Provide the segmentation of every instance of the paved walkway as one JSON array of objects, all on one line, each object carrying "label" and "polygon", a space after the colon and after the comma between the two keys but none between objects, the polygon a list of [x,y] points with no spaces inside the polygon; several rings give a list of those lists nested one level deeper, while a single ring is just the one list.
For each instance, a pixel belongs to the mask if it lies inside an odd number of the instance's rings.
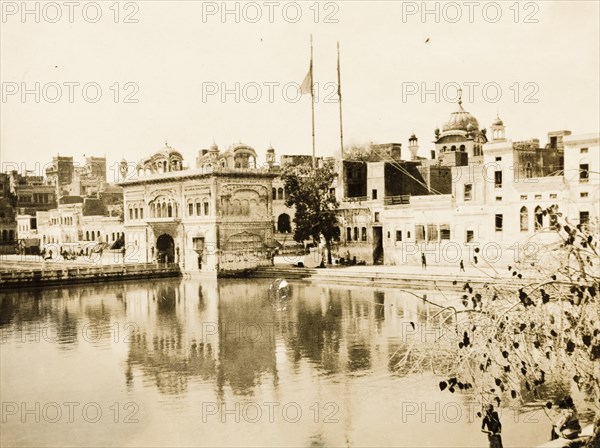
[{"label": "paved walkway", "polygon": [[61,256],[56,256],[51,259],[44,260],[39,255],[17,255],[13,254],[5,255],[0,255],[0,269],[25,269],[38,268],[48,266],[69,268],[70,267],[85,267],[119,265],[123,264],[122,259],[122,255],[115,253],[109,252],[103,254],[100,258],[99,254],[93,254],[96,256],[84,256],[78,257],[74,260],[66,260]]},{"label": "paved walkway", "polygon": [[[470,278],[479,280],[500,278],[507,279],[513,277],[512,272],[508,270],[508,265],[502,264],[498,264],[493,266],[487,265],[483,266],[465,263],[465,271],[462,273],[458,265],[453,266],[445,265],[428,264],[427,268],[423,269],[420,265],[408,264],[399,266],[379,265],[366,265],[344,266],[335,265],[322,269],[317,269],[318,273],[339,274],[354,275],[358,277],[364,275],[385,275],[393,276],[400,275],[405,277],[422,278],[440,277],[449,278],[454,278],[465,280]],[[281,256],[274,259],[275,267],[288,267],[302,260],[302,257],[285,257]],[[535,278],[539,276],[536,270],[531,269],[520,271],[524,278]]]}]

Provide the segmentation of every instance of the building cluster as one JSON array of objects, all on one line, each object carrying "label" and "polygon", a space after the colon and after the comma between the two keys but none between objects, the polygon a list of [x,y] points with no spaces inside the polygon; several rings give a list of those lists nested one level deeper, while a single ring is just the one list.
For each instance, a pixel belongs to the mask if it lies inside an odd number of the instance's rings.
[{"label": "building cluster", "polygon": [[[489,128],[481,127],[477,119],[463,108],[461,100],[444,125],[434,131],[434,144],[427,157],[419,157],[419,141],[413,133],[408,140],[408,154],[404,154],[401,143],[373,144],[347,149],[338,163],[338,179],[331,187],[339,202],[337,238],[334,244],[335,258],[391,265],[419,263],[423,255],[439,265],[480,260],[492,262],[521,258],[554,240],[558,214],[575,224],[586,224],[599,217],[599,134],[573,135],[567,130],[549,132],[545,145],[538,140],[516,141],[508,140],[504,123],[498,116]],[[181,153],[167,145],[133,167],[124,159],[119,166],[119,184],[106,183],[106,160],[89,157],[84,168],[74,168],[72,158],[55,157],[44,178],[10,173],[2,176],[0,206],[3,240],[16,241],[19,248],[35,245],[45,251],[84,253],[104,248],[123,250],[127,262],[176,262],[186,271],[209,272],[237,271],[271,263],[273,254],[299,250],[293,238],[294,209],[285,205],[286,191],[279,171],[284,164],[312,163],[308,155],[282,155],[278,164],[272,146],[265,151],[265,164],[259,165],[256,150],[240,142],[222,151],[216,144],[199,151],[193,168],[186,167]]]},{"label": "building cluster", "polygon": [[490,263],[528,258],[537,261],[543,248],[556,239],[555,228],[559,214],[573,224],[586,224],[599,215],[599,133],[573,136],[568,130],[549,132],[547,144],[541,145],[539,140],[513,141],[507,138],[504,122],[497,116],[488,130],[480,128],[478,120],[463,108],[459,99],[458,109],[452,113],[441,129],[434,132],[434,147],[428,160],[417,157],[418,141],[414,135],[409,139],[410,161],[398,160],[382,151],[377,151],[380,160],[365,162],[352,160],[351,154],[343,163],[340,217],[341,235],[338,247],[339,253],[377,264],[399,265],[420,262],[423,255],[437,264],[458,265],[460,261]]},{"label": "building cluster", "polygon": [[106,159],[102,157],[87,157],[84,166],[77,166],[72,157],[59,156],[54,156],[51,163],[46,167],[44,175],[21,174],[16,171],[0,174],[0,180],[2,195],[0,199],[0,214],[2,218],[1,241],[0,249],[2,254],[27,253],[47,253],[77,255],[101,250],[124,239],[122,224],[123,196],[121,187],[106,182]]}]

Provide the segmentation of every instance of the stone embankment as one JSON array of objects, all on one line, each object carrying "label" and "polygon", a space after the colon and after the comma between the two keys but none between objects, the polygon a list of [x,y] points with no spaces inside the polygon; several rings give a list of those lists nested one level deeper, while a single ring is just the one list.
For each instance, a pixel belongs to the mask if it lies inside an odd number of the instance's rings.
[{"label": "stone embankment", "polygon": [[178,264],[154,264],[150,263],[138,264],[105,265],[93,266],[52,263],[47,265],[19,266],[19,268],[5,264],[0,269],[0,289],[58,285],[108,281],[166,277],[176,277],[182,275]]}]

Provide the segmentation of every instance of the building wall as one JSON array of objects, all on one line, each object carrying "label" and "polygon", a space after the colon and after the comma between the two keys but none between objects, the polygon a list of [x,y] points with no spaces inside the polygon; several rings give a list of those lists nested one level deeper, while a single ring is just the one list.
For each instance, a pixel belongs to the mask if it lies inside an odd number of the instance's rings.
[{"label": "building wall", "polygon": [[124,236],[124,227],[119,218],[102,216],[84,216],[83,204],[61,204],[55,209],[36,213],[37,230],[35,232],[26,228],[31,216],[27,215],[19,215],[17,219],[20,224],[21,232],[19,238],[39,238],[40,248],[48,254],[51,250],[53,255],[64,252],[79,254],[83,253],[87,256],[100,251],[108,251],[116,241]]},{"label": "building wall", "polygon": [[[598,220],[600,213],[600,200],[599,196],[600,186],[600,151],[599,147],[600,137],[598,133],[569,136],[564,138],[564,175],[565,181],[569,188],[567,212],[573,223],[579,224],[580,212],[588,212],[591,220]],[[580,168],[586,163],[589,167],[587,179]]]},{"label": "building wall", "polygon": [[[472,262],[477,258],[480,265],[502,262],[508,264],[524,257],[537,262],[544,245],[557,241],[558,237],[553,227],[556,216],[546,211],[555,205],[573,223],[580,224],[580,212],[588,212],[590,221],[598,218],[599,163],[598,134],[565,137],[565,175],[538,177],[522,177],[516,168],[522,161],[521,151],[509,140],[497,141],[484,146],[483,163],[452,168],[452,195],[411,196],[409,205],[385,205],[379,216],[383,224],[385,265],[420,264],[420,253],[425,253],[429,262],[442,265],[457,265],[461,259]],[[581,177],[581,164],[589,166],[589,175]],[[502,224],[498,228],[496,215],[502,216]],[[501,183],[495,172],[502,172]],[[370,206],[369,210],[374,211],[377,207]],[[468,185],[470,193],[465,192]]]}]

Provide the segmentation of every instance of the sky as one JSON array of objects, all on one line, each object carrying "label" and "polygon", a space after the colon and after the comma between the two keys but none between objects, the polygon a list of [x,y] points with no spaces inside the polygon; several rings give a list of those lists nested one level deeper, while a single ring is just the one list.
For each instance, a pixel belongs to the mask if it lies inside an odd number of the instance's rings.
[{"label": "sky", "polygon": [[186,164],[194,168],[197,153],[215,142],[222,150],[240,141],[254,147],[263,162],[265,151],[271,144],[278,154],[312,154],[310,96],[297,92],[309,68],[311,34],[314,48],[315,114],[316,154],[326,156],[340,154],[339,107],[337,96],[336,42],[340,44],[344,144],[400,142],[406,159],[409,136],[414,132],[419,139],[420,155],[426,156],[433,147],[434,129],[440,128],[457,106],[457,86],[463,89],[463,106],[487,128],[498,113],[505,123],[507,137],[516,141],[537,138],[544,144],[548,130],[570,129],[575,134],[599,131],[599,72],[600,58],[599,1],[480,2],[395,2],[391,1],[293,2],[231,2],[169,1],[44,3],[29,2],[24,15],[22,2],[3,2],[0,26],[0,77],[3,91],[0,106],[0,159],[3,171],[17,168],[38,171],[57,154],[71,156],[81,163],[84,156],[107,156],[109,170],[123,158],[134,163],[168,145],[183,153]]}]

